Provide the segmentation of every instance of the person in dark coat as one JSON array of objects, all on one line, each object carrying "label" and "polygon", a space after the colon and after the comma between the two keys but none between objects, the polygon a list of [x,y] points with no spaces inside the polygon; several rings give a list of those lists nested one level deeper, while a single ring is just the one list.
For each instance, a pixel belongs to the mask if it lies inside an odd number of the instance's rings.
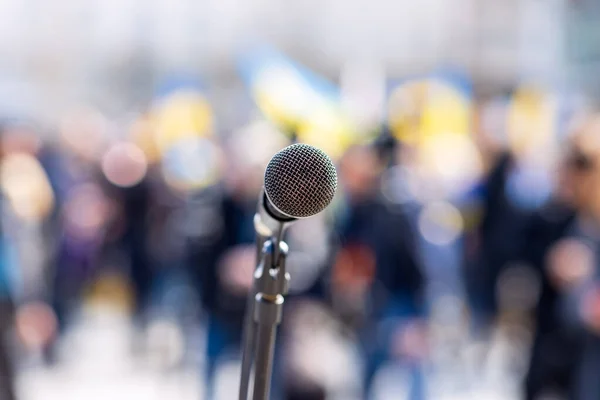
[{"label": "person in dark coat", "polygon": [[588,400],[600,398],[600,381],[597,376],[600,365],[600,303],[599,298],[600,264],[600,118],[597,114],[589,117],[581,124],[571,140],[570,150],[573,172],[571,178],[572,198],[577,201],[577,218],[573,223],[568,237],[555,245],[551,252],[552,257],[548,262],[547,273],[551,283],[560,295],[555,310],[563,331],[571,341],[559,343],[562,348],[562,354],[569,363],[567,387],[565,391],[569,399],[578,400]]},{"label": "person in dark coat", "polygon": [[560,320],[557,309],[561,296],[560,288],[556,287],[547,270],[550,255],[553,248],[561,240],[572,234],[572,227],[575,220],[575,214],[570,208],[563,204],[552,204],[547,206],[533,218],[529,230],[526,249],[524,251],[523,260],[537,271],[540,278],[541,288],[538,302],[534,311],[534,338],[530,358],[529,366],[525,382],[525,399],[535,399],[549,389],[560,392],[568,390],[570,383],[570,378],[578,346],[577,339],[569,334]]},{"label": "person in dark coat", "polygon": [[541,279],[541,288],[540,297],[534,314],[535,332],[528,372],[525,381],[525,399],[537,399],[545,393],[553,392],[573,398],[575,373],[583,350],[582,336],[565,320],[562,309],[562,305],[572,288],[579,286],[579,281],[584,280],[590,272],[585,270],[585,247],[579,246],[582,241],[588,242],[590,236],[585,227],[593,210],[596,200],[594,177],[597,163],[595,159],[600,152],[589,145],[589,128],[586,123],[579,129],[573,132],[563,159],[555,200],[538,212],[532,220],[527,238],[523,245],[523,260],[534,267],[538,272]]},{"label": "person in dark coat", "polygon": [[[0,195],[0,399],[12,400],[16,398],[15,386],[14,333],[27,348],[41,349],[54,333],[53,317],[46,307],[41,305],[45,289],[43,279],[47,244],[42,233],[54,205],[54,196],[46,174],[37,157],[41,142],[35,131],[26,126],[7,124],[0,133],[0,160],[2,176]],[[26,333],[32,331],[36,333],[36,339]]]},{"label": "person in dark coat", "polygon": [[493,324],[498,312],[497,293],[496,289],[499,276],[508,265],[517,261],[520,256],[521,246],[526,237],[535,209],[528,204],[520,203],[517,197],[521,194],[511,188],[511,180],[519,174],[517,160],[510,152],[504,152],[499,157],[484,182],[481,208],[482,212],[481,221],[475,233],[477,246],[473,255],[467,258],[466,283],[477,326],[485,331]]},{"label": "person in dark coat", "polygon": [[261,176],[263,171],[262,165],[243,168],[232,168],[226,184],[202,189],[191,197],[189,208],[206,217],[207,231],[200,237],[195,238],[188,244],[189,266],[199,291],[203,308],[206,314],[207,334],[206,363],[206,398],[211,399],[214,395],[214,379],[219,362],[229,354],[235,359],[239,356],[247,294],[251,286],[256,259],[255,238],[253,219],[262,182]]},{"label": "person in dark coat", "polygon": [[[0,219],[0,399],[12,400],[16,399],[14,384],[14,380],[15,376],[9,335],[13,327],[14,317],[14,308],[13,295],[11,292],[12,286],[10,276],[11,274],[10,269],[15,267],[14,262],[14,257],[11,257],[12,247],[8,239],[4,233],[4,224]],[[6,206],[4,196],[0,196],[0,205],[4,211]],[[5,216],[3,211],[2,220]]]},{"label": "person in dark coat", "polygon": [[[335,231],[338,238],[337,249],[331,277],[332,294],[337,311],[348,315],[349,307],[355,314],[350,321],[360,333],[366,359],[365,384],[365,396],[370,392],[372,381],[377,371],[385,362],[398,357],[408,360],[411,356],[403,352],[401,343],[406,343],[415,321],[419,320],[424,311],[423,300],[424,277],[417,253],[415,235],[400,205],[391,205],[379,192],[378,179],[379,162],[372,147],[358,146],[350,149],[341,161],[340,174],[345,203],[339,210]],[[384,323],[393,319],[393,324]]]},{"label": "person in dark coat", "polygon": [[[103,158],[102,169],[102,174],[99,180],[102,189],[111,202],[111,220],[106,229],[102,252],[102,267],[123,264],[131,285],[134,299],[134,317],[143,321],[143,314],[149,304],[152,290],[156,276],[156,267],[150,253],[149,244],[151,227],[150,222],[150,215],[153,205],[153,200],[152,170],[148,168],[148,163],[141,149],[132,143],[124,141],[113,144],[106,152]],[[118,257],[123,257],[125,262],[119,263]],[[167,243],[162,246],[167,247]]]}]

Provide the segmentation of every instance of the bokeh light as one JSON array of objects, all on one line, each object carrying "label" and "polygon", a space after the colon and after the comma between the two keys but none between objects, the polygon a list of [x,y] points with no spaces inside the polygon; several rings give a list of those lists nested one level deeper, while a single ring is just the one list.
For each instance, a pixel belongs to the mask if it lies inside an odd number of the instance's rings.
[{"label": "bokeh light", "polygon": [[16,316],[16,330],[19,337],[28,348],[39,351],[44,349],[57,333],[58,324],[53,310],[46,304],[42,302],[31,302],[21,307]]},{"label": "bokeh light", "polygon": [[7,199],[9,200],[14,211],[19,217],[31,222],[40,222],[50,214],[54,205],[54,196],[46,175],[41,165],[33,156],[18,153],[7,156],[2,160],[0,179],[2,183],[2,190]]},{"label": "bokeh light", "polygon": [[442,196],[451,198],[471,187],[481,176],[483,172],[483,164],[479,153],[472,140],[466,135],[447,133],[449,134],[439,134],[424,142],[418,150],[419,164],[419,169],[423,179],[430,181],[441,191]]},{"label": "bokeh light", "polygon": [[137,146],[132,143],[123,142],[112,145],[103,156],[102,161],[102,169],[104,174],[109,181],[117,186],[124,187],[132,187],[139,183],[145,177],[148,166],[144,152]]},{"label": "bokeh light", "polygon": [[221,154],[219,148],[208,139],[192,136],[187,139],[182,140],[172,146],[163,156],[162,169],[163,176],[168,184],[179,191],[185,192],[200,188],[204,188],[213,184],[219,179],[221,171]]},{"label": "bokeh light", "polygon": [[101,157],[106,146],[110,132],[110,126],[109,122],[101,112],[92,108],[70,110],[61,120],[59,126],[61,138],[66,147],[70,149],[77,155],[86,159],[93,160]]},{"label": "bokeh light", "polygon": [[456,240],[462,232],[464,225],[462,217],[458,209],[447,202],[432,202],[424,206],[419,216],[419,231],[428,242],[439,245],[446,245]]}]

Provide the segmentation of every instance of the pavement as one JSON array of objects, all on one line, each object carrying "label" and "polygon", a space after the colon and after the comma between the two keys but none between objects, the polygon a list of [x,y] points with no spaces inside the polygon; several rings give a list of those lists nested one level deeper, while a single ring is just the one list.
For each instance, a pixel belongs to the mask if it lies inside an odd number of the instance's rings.
[{"label": "pavement", "polygon": [[[185,341],[177,325],[164,321],[152,325],[146,336],[136,332],[128,316],[111,310],[98,309],[86,312],[65,335],[59,349],[59,361],[51,368],[38,362],[25,362],[18,376],[19,400],[196,400],[203,400],[202,363],[203,335],[201,331],[193,335],[193,345],[184,346]],[[518,400],[518,381],[511,365],[514,355],[508,339],[498,334],[484,359],[474,343],[464,343],[459,356],[452,356],[455,344],[441,344],[435,353],[437,357],[427,369],[427,392],[432,400]],[[377,379],[376,400],[400,400],[407,397],[407,375],[399,366],[393,364],[381,370]],[[239,363],[229,362],[222,365],[217,377],[217,400],[232,400],[238,395]],[[343,395],[332,396],[331,400],[358,400],[358,396],[346,391]],[[356,379],[357,370],[337,380]],[[135,351],[143,342],[147,351],[139,353]],[[351,359],[345,356],[339,359],[350,365]]]}]

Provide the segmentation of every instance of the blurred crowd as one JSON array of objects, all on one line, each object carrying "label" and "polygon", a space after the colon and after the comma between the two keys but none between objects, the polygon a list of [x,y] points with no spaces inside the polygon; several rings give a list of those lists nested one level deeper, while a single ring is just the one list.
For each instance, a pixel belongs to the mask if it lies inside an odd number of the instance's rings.
[{"label": "blurred crowd", "polygon": [[[111,307],[130,316],[136,333],[131,344],[131,354],[144,354],[151,321],[166,317],[188,335],[184,348],[196,346],[190,326],[200,326],[206,338],[202,353],[204,399],[214,399],[217,370],[227,360],[239,360],[244,311],[256,261],[253,220],[265,167],[271,156],[291,142],[313,140],[335,158],[340,185],[332,206],[318,216],[297,222],[289,231],[291,287],[278,340],[273,399],[438,399],[462,386],[483,381],[498,368],[497,337],[506,337],[502,365],[508,380],[516,385],[517,399],[565,398],[583,400],[600,398],[600,259],[600,115],[581,106],[557,122],[556,111],[547,111],[555,99],[533,88],[517,88],[509,97],[488,97],[470,101],[467,107],[444,102],[444,92],[431,83],[391,96],[387,118],[352,137],[331,135],[317,123],[312,131],[260,117],[234,131],[220,133],[204,97],[184,90],[128,121],[112,120],[92,108],[73,110],[52,127],[27,118],[6,119],[0,124],[2,209],[0,284],[0,400],[15,400],[14,382],[26,354],[36,353],[48,368],[61,363],[61,340],[83,311],[91,307]],[[385,392],[380,383],[386,375],[406,389],[403,394]],[[179,363],[189,363],[183,350]],[[423,96],[429,96],[429,108],[424,106]]]}]

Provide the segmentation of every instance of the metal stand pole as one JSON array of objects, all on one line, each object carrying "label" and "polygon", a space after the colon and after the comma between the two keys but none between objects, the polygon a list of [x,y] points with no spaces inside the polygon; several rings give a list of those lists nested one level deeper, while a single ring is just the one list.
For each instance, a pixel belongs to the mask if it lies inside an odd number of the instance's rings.
[{"label": "metal stand pole", "polygon": [[[255,346],[255,341],[254,310],[255,298],[257,291],[255,278],[248,294],[247,307],[244,318],[242,353],[242,360],[241,377],[239,395],[239,400],[248,400],[249,387],[253,360],[253,350]],[[258,233],[256,238],[257,250],[256,266],[255,275],[262,263],[263,253],[263,246],[266,239]]]},{"label": "metal stand pole", "polygon": [[247,394],[249,390],[252,370],[254,371],[254,384],[252,400],[269,400],[277,326],[281,321],[284,296],[287,292],[289,284],[289,275],[285,269],[285,261],[287,256],[288,248],[286,243],[276,239],[278,250],[277,252],[272,240],[265,241],[261,253],[261,260],[255,272],[253,290],[255,294],[253,301],[249,301],[247,317],[251,315],[252,321],[246,320],[242,369],[240,388],[240,400],[247,400]]},{"label": "metal stand pole", "polygon": [[272,368],[275,347],[276,329],[276,325],[264,324],[257,325],[257,337],[255,361],[254,390],[253,388],[253,400],[268,400],[270,391]]}]

